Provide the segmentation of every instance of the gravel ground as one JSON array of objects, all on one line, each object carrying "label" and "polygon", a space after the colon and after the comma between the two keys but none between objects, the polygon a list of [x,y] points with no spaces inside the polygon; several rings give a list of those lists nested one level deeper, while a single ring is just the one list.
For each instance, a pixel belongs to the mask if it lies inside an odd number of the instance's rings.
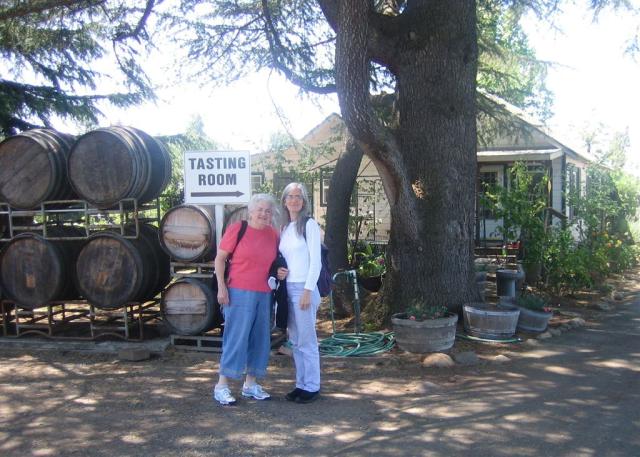
[{"label": "gravel ground", "polygon": [[[294,371],[290,356],[273,354],[268,378],[262,383],[274,397],[264,403],[240,398],[237,405],[223,408],[212,401],[211,392],[218,365],[218,355],[169,351],[142,362],[124,362],[112,354],[65,350],[62,344],[56,351],[12,346],[0,343],[0,455],[7,456],[152,456],[364,455],[412,455],[466,455],[497,413],[490,404],[479,402],[474,395],[491,395],[500,403],[501,391],[492,390],[500,383],[510,386],[527,380],[524,359],[549,356],[550,348],[533,345],[487,345],[457,340],[451,355],[472,351],[480,356],[480,364],[437,368],[422,366],[422,357],[395,350],[375,358],[322,359],[323,391],[320,400],[308,405],[291,404],[282,397],[293,387]],[[586,319],[587,326],[612,313],[599,307],[607,297],[591,295],[563,303],[555,322],[557,326],[578,315]],[[637,272],[615,279],[619,300],[607,300],[613,309],[623,308],[636,299],[640,283]],[[494,450],[476,455],[533,455],[514,445],[504,435],[497,435]],[[531,398],[535,389],[514,388],[507,392],[515,405],[524,398]],[[572,332],[579,334],[584,329],[574,329],[546,344],[559,344]],[[547,453],[541,447],[543,455],[599,455],[595,453]],[[526,419],[526,413],[513,408],[507,412]],[[560,357],[564,349],[554,349],[553,357]],[[506,363],[491,362],[500,354]],[[535,388],[548,387],[549,379]]]}]

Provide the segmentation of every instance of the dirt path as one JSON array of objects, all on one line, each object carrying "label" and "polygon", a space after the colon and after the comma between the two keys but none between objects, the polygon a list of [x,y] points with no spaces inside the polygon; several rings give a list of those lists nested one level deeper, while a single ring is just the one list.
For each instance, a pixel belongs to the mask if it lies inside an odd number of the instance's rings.
[{"label": "dirt path", "polygon": [[[594,301],[589,307],[578,305],[567,313],[579,312],[587,318],[587,325],[533,345],[491,346],[457,342],[455,351],[474,350],[484,362],[477,365],[430,369],[421,365],[419,357],[396,352],[370,359],[323,359],[323,393],[320,401],[307,405],[290,404],[282,398],[291,387],[294,373],[290,357],[274,354],[266,385],[275,398],[265,403],[241,399],[236,407],[220,407],[211,400],[211,390],[217,367],[217,356],[171,352],[144,362],[121,362],[114,355],[0,347],[0,456],[143,456],[410,455],[450,455],[503,456],[520,455],[595,456],[640,455],[638,380],[640,376],[640,307],[633,287],[638,287],[637,276],[625,282],[625,299],[611,304],[612,310],[602,312]],[[501,364],[486,362],[500,353],[511,360]]]}]

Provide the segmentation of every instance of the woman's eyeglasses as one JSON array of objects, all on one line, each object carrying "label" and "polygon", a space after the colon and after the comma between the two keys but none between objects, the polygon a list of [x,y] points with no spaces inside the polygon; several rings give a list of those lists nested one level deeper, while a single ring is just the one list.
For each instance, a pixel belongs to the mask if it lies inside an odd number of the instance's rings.
[{"label": "woman's eyeglasses", "polygon": [[286,196],[287,201],[288,200],[303,200],[303,196],[301,195],[294,195],[290,194]]}]

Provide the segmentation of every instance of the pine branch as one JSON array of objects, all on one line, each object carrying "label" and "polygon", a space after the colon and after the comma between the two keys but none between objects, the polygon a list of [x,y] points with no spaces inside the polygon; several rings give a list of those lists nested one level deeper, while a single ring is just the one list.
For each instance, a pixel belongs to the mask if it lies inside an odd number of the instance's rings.
[{"label": "pine branch", "polygon": [[60,8],[85,7],[97,6],[105,3],[105,0],[40,0],[42,1],[19,2],[16,6],[4,9],[4,11],[0,11],[0,21],[3,21],[22,17],[33,14],[39,14],[49,10]]},{"label": "pine branch", "polygon": [[298,86],[307,91],[319,94],[328,94],[337,92],[335,84],[328,84],[324,86],[320,86],[312,84],[296,73],[282,61],[287,59],[288,55],[286,47],[282,44],[279,34],[275,28],[269,6],[267,0],[262,0],[262,8],[265,21],[265,34],[269,43],[269,49],[274,67],[285,75],[285,77]]},{"label": "pine branch", "polygon": [[143,14],[136,26],[133,30],[125,32],[124,31],[119,33],[115,36],[114,41],[123,41],[129,38],[133,38],[139,41],[139,36],[141,32],[144,28],[148,19],[152,12],[155,5],[155,0],[147,0],[145,9]]}]

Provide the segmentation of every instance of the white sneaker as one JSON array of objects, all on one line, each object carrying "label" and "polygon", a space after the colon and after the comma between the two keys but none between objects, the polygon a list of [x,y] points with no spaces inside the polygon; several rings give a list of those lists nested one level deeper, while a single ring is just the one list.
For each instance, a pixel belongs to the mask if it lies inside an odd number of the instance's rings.
[{"label": "white sneaker", "polygon": [[248,386],[245,384],[242,389],[242,395],[245,397],[249,397],[253,398],[257,400],[265,400],[270,398],[272,396],[265,391],[263,389],[259,384],[255,384],[251,386]]},{"label": "white sneaker", "polygon": [[222,405],[231,405],[236,403],[236,399],[232,395],[229,387],[225,385],[220,387],[216,386],[214,389],[214,399]]}]

